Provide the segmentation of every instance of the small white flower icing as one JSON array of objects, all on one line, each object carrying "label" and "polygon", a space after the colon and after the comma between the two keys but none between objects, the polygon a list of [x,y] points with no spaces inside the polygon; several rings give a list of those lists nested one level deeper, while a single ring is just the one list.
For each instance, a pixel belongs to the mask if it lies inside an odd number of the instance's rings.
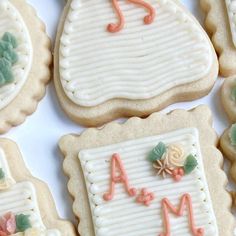
[{"label": "small white flower icing", "polygon": [[172,144],[168,146],[167,149],[165,156],[165,158],[167,162],[170,166],[177,167],[183,167],[186,159],[186,155],[181,145],[176,144]]}]

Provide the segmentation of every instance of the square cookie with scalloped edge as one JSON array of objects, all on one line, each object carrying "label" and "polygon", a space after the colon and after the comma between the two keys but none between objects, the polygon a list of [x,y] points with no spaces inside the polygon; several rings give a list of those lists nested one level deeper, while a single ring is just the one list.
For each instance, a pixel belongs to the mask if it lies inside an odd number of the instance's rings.
[{"label": "square cookie with scalloped edge", "polygon": [[145,119],[131,118],[123,124],[113,122],[99,129],[91,128],[79,135],[70,134],[62,137],[59,143],[59,147],[65,158],[63,166],[65,174],[69,176],[68,190],[74,199],[73,209],[75,214],[79,219],[78,231],[81,236],[141,236],[145,235],[152,236],[167,236],[171,235],[180,236],[186,235],[203,236],[232,236],[235,223],[234,218],[230,211],[232,199],[225,189],[227,178],[221,167],[223,158],[221,153],[216,149],[217,136],[211,125],[211,111],[205,106],[200,106],[190,111],[176,110],[168,114],[155,113]]},{"label": "square cookie with scalloped edge", "polygon": [[39,180],[33,177],[26,167],[20,152],[17,146],[13,141],[6,139],[0,139],[0,235],[5,236],[9,235],[14,236],[76,236],[74,226],[69,222],[60,219],[56,211],[56,208],[50,192],[46,184]]},{"label": "square cookie with scalloped edge", "polygon": [[50,41],[45,31],[45,26],[38,17],[34,9],[24,0],[1,0],[0,3],[0,133],[4,133],[12,127],[22,123],[28,115],[32,114],[36,109],[38,102],[44,97],[47,82],[50,80],[50,68],[51,60]]},{"label": "square cookie with scalloped edge", "polygon": [[225,76],[229,76],[236,75],[236,0],[201,0],[201,5],[203,9],[206,13],[206,27],[210,35],[211,35],[213,44],[219,56],[220,71],[221,75]]},{"label": "square cookie with scalloped edge", "polygon": [[207,94],[211,89],[218,74],[218,61],[213,47],[207,35],[198,22],[178,0],[134,0],[120,1],[94,0],[90,1],[82,0],[68,0],[59,24],[54,55],[54,80],[57,93],[62,108],[72,120],[86,126],[100,126],[107,122],[123,116],[127,117],[134,116],[144,117],[173,103],[181,101],[194,100]]}]

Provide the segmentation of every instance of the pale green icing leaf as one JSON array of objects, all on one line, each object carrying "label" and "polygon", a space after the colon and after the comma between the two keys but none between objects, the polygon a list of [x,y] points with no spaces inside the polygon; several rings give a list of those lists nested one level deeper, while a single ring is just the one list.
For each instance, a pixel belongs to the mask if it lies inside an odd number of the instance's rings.
[{"label": "pale green icing leaf", "polygon": [[8,32],[7,32],[3,35],[2,40],[9,43],[14,48],[16,48],[18,44],[17,41],[16,37],[10,33]]},{"label": "pale green icing leaf", "polygon": [[231,94],[231,99],[234,101],[236,101],[236,86],[232,89]]},{"label": "pale green icing leaf", "polygon": [[153,162],[157,160],[161,160],[163,156],[166,151],[166,146],[163,142],[159,142],[157,146],[154,148],[153,148],[148,157],[149,160]]},{"label": "pale green icing leaf", "polygon": [[21,215],[16,215],[16,220],[17,232],[24,232],[28,229],[32,227],[32,226],[29,219],[30,216],[29,215],[19,214]]},{"label": "pale green icing leaf", "polygon": [[16,38],[11,34],[12,33],[6,32],[0,41],[0,86],[10,83],[14,81],[13,70],[12,72],[12,67],[18,60],[18,56],[16,51],[15,50],[16,46],[17,48],[17,42]]},{"label": "pale green icing leaf", "polygon": [[11,63],[7,60],[4,58],[0,58],[0,86],[4,85],[8,83],[10,83],[14,81],[14,77],[12,71]]},{"label": "pale green icing leaf", "polygon": [[11,50],[8,50],[3,53],[3,57],[10,62],[11,62],[12,66],[13,65],[18,61],[18,56],[15,51]]},{"label": "pale green icing leaf", "polygon": [[231,145],[235,146],[236,144],[236,124],[233,124],[231,127],[229,134],[230,139],[231,143]]},{"label": "pale green icing leaf", "polygon": [[0,168],[0,180],[3,180],[5,178],[5,174],[2,168]]},{"label": "pale green icing leaf", "polygon": [[2,40],[0,40],[0,57],[3,57],[5,51],[13,50],[13,49],[12,45]]},{"label": "pale green icing leaf", "polygon": [[184,168],[185,174],[189,174],[195,169],[198,164],[198,163],[195,157],[191,154],[186,158],[186,160],[184,166]]}]

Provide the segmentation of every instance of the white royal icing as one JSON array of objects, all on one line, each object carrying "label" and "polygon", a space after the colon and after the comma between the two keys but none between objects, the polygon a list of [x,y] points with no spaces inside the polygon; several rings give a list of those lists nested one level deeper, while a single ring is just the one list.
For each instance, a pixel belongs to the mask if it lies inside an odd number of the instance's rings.
[{"label": "white royal icing", "polygon": [[0,149],[0,169],[2,169],[4,173],[5,177],[5,178],[9,179],[13,184],[15,182],[12,176],[11,177],[10,168],[9,170],[8,164],[5,157],[4,153],[2,149]]},{"label": "white royal icing", "polygon": [[[108,146],[87,150],[83,150],[79,153],[79,157],[83,171],[88,193],[88,196],[92,214],[95,232],[95,236],[147,236],[156,236],[164,231],[161,207],[161,200],[166,197],[174,204],[178,206],[182,195],[186,193],[190,194],[193,202],[194,214],[196,226],[205,228],[205,236],[218,236],[219,234],[207,183],[203,165],[199,142],[198,131],[194,128],[180,130],[165,134],[128,141]],[[178,143],[184,148],[185,152],[195,155],[198,161],[198,166],[191,174],[184,176],[180,182],[176,182],[171,178],[164,179],[156,174],[151,162],[146,159],[150,151],[161,141],[167,144]],[[107,202],[103,200],[103,194],[109,191],[111,164],[111,157],[113,153],[119,153],[125,167],[129,180],[131,186],[140,189],[144,187],[155,194],[155,199],[149,207],[144,206],[136,203],[134,198],[130,197],[124,189],[123,184],[116,184],[115,194],[113,200]],[[172,235],[177,236],[192,236],[186,211],[183,217],[176,217],[170,213]]]},{"label": "white royal icing", "polygon": [[[61,236],[61,233],[57,230],[47,230],[43,223],[38,205],[37,201],[37,197],[34,185],[30,182],[24,181],[25,182],[20,182],[13,184],[13,186],[6,190],[0,192],[0,217],[7,213],[11,212],[16,215],[17,214],[22,214],[29,215],[31,224],[33,228],[37,228],[43,231],[42,236]],[[5,177],[13,180],[12,176],[10,172],[4,152],[1,148],[0,150],[0,168],[2,168],[5,174]]]},{"label": "white royal icing", "polygon": [[225,0],[226,4],[227,11],[228,13],[230,26],[231,30],[232,38],[235,48],[236,46],[236,0]]},{"label": "white royal icing", "polygon": [[16,49],[19,58],[17,63],[13,67],[14,82],[1,87],[0,88],[0,109],[4,108],[16,97],[28,78],[29,72],[31,68],[32,62],[32,57],[33,53],[32,44],[29,34],[28,30],[20,14],[16,8],[12,4],[9,0],[0,0],[0,38],[7,32],[13,34],[16,38],[18,42],[18,46]]},{"label": "white royal icing", "polygon": [[67,96],[75,103],[81,106],[90,107],[95,106],[114,98],[122,98],[135,100],[140,99],[149,99],[177,86],[197,81],[207,76],[213,63],[211,46],[207,38],[195,21],[172,0],[147,0],[156,10],[156,17],[153,23],[149,25],[143,24],[143,19],[147,12],[143,9],[134,4],[127,3],[127,1],[118,1],[125,16],[125,28],[118,33],[110,33],[106,30],[106,26],[110,23],[117,23],[118,19],[110,0],[72,0],[69,12],[66,18],[61,38],[59,59],[60,69],[60,77],[63,88]]}]

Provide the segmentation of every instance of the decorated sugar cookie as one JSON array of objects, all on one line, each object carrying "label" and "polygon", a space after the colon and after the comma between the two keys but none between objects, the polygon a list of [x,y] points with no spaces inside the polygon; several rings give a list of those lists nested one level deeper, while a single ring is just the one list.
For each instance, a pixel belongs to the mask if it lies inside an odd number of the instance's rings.
[{"label": "decorated sugar cookie", "polygon": [[71,236],[76,235],[73,226],[68,222],[60,220],[58,216],[50,193],[45,183],[33,178],[25,166],[16,144],[9,140],[5,139],[1,139],[0,142],[0,236]]},{"label": "decorated sugar cookie", "polygon": [[231,201],[230,195],[225,191],[226,176],[221,168],[222,160],[222,154],[216,149],[217,137],[211,126],[211,115],[209,109],[203,105],[191,111],[176,110],[167,115],[155,113],[146,119],[132,118],[123,124],[111,123],[100,129],[90,128],[80,135],[66,135],[60,141],[59,146],[65,158],[63,166],[66,174],[70,178],[68,188],[74,199],[74,213],[80,219],[78,230],[81,236],[105,236],[109,235],[118,236],[168,236],[172,235],[179,236],[187,235],[200,236],[233,236],[234,218],[230,211]]},{"label": "decorated sugar cookie", "polygon": [[38,18],[34,10],[25,0],[1,0],[0,3],[0,133],[3,133],[13,126],[18,125],[23,122],[26,116],[34,112],[39,101],[43,96],[45,92],[45,87],[50,78],[49,65],[51,61],[50,44],[48,37],[46,35],[43,23]]},{"label": "decorated sugar cookie", "polygon": [[196,99],[208,93],[213,85],[218,73],[218,64],[215,52],[208,37],[194,17],[178,1],[172,0],[127,0],[123,1],[117,0],[68,0],[58,30],[57,40],[55,50],[55,69],[54,77],[57,93],[62,107],[71,119],[83,125],[94,126],[102,125],[106,122],[122,116],[146,116],[172,103],[179,101]]},{"label": "decorated sugar cookie", "polygon": [[223,76],[231,76],[236,74],[236,0],[200,0],[202,7],[206,13],[206,26],[208,31],[212,37],[212,41],[219,56],[220,71]]},{"label": "decorated sugar cookie", "polygon": [[230,119],[231,121],[236,122],[236,78],[234,77],[230,78],[227,78],[224,82],[221,89],[221,98],[222,104],[226,113]]},{"label": "decorated sugar cookie", "polygon": [[226,129],[222,136],[221,135],[220,144],[221,148],[226,158],[228,158],[231,163],[231,167],[230,172],[233,179],[236,183],[236,176],[235,172],[236,168],[236,124],[232,124],[228,129]]}]

